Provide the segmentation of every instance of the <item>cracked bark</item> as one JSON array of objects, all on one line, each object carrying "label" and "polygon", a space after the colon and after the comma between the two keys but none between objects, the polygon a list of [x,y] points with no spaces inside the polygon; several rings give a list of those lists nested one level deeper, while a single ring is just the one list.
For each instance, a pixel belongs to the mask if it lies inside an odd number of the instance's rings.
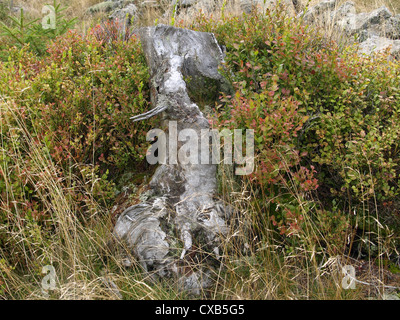
[{"label": "cracked bark", "polygon": [[[212,266],[217,266],[220,251],[221,235],[226,234],[229,209],[215,199],[217,185],[216,172],[217,168],[215,164],[201,164],[200,152],[198,152],[198,164],[184,163],[168,164],[171,156],[167,154],[167,162],[158,167],[149,184],[150,191],[148,200],[125,210],[118,219],[114,229],[115,236],[126,243],[145,270],[151,271],[161,277],[176,277],[184,290],[196,294],[211,284]],[[154,27],[141,28],[138,32],[150,71],[151,99],[154,108],[145,114],[133,117],[134,121],[144,120],[156,115],[162,115],[164,126],[170,121],[176,121],[178,134],[183,129],[190,128],[196,131],[198,139],[197,144],[199,149],[202,129],[209,129],[209,122],[200,110],[198,105],[189,99],[188,86],[192,86],[190,90],[198,90],[210,80],[217,84],[219,91],[228,91],[229,86],[225,80],[218,72],[218,68],[223,60],[223,53],[213,34],[199,32],[162,25]],[[178,141],[174,147],[178,149],[184,144]],[[185,80],[188,76],[192,79],[188,85]]]}]

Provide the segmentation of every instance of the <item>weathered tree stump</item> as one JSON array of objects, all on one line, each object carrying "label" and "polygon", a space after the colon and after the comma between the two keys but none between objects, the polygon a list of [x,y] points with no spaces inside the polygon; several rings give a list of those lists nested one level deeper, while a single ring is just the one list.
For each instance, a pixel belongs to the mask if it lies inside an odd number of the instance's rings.
[{"label": "weathered tree stump", "polygon": [[[191,128],[197,133],[197,138],[190,139],[190,158],[197,157],[196,161],[178,161],[174,153],[184,145],[184,141],[168,141],[172,132],[166,133],[167,149],[164,163],[158,167],[149,184],[148,200],[125,210],[119,217],[113,233],[128,245],[144,269],[161,277],[176,277],[182,288],[191,293],[196,294],[211,284],[213,267],[218,267],[221,242],[221,236],[227,233],[227,220],[230,212],[223,204],[215,199],[217,184],[216,172],[218,164],[204,164],[200,150],[202,129],[210,129],[209,122],[196,104],[189,98],[188,87],[210,94],[207,86],[211,83],[213,87],[217,87],[216,91],[224,91],[227,87],[226,81],[217,70],[223,59],[223,53],[213,34],[199,32],[162,25],[143,28],[138,31],[150,71],[151,79],[151,99],[154,107],[151,111],[131,118],[135,121],[143,120],[158,114],[162,114],[164,126],[176,131],[177,136],[185,129]],[[185,154],[181,154],[181,159],[188,160]],[[190,77],[189,83],[184,81]]]}]

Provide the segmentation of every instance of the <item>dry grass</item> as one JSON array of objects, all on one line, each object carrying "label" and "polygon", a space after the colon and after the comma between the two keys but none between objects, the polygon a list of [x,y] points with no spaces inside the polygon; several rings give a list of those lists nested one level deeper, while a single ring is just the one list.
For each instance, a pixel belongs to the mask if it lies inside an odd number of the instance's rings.
[{"label": "dry grass", "polygon": [[[1,233],[5,233],[13,245],[0,248],[0,272],[0,298],[12,299],[192,299],[181,291],[175,280],[161,282],[155,281],[137,265],[130,268],[124,268],[122,257],[129,251],[120,244],[113,242],[111,214],[92,200],[88,205],[89,217],[83,221],[77,218],[79,205],[68,195],[72,192],[84,192],[90,196],[91,181],[84,183],[76,176],[64,177],[71,182],[67,186],[55,176],[56,167],[43,144],[33,141],[25,123],[27,119],[21,116],[12,104],[3,100],[0,106],[0,128],[14,123],[14,129],[24,133],[13,142],[17,144],[19,139],[29,142],[29,150],[25,150],[29,155],[34,165],[29,168],[25,167],[23,158],[15,155],[13,169],[25,170],[29,179],[36,183],[40,200],[45,204],[48,217],[47,224],[55,227],[51,231],[44,229],[33,219],[27,217],[23,211],[8,212],[9,224],[0,227]],[[266,216],[253,200],[251,182],[239,185],[232,180],[231,169],[225,167],[220,170],[221,189],[222,198],[234,208],[236,213],[231,220],[231,230],[224,240],[221,268],[215,272],[215,285],[209,290],[202,292],[201,297],[211,299],[357,299],[366,297],[362,290],[344,290],[341,285],[340,268],[325,257],[322,265],[316,261],[317,252],[306,243],[291,252],[286,252],[283,244],[276,240],[276,232],[266,227],[261,233],[254,231],[254,226],[267,226]],[[42,267],[50,264],[55,267],[57,279],[55,289],[50,291],[47,298],[42,291]],[[0,198],[0,210],[8,210],[13,200],[13,188],[7,174],[11,168],[1,164],[1,177],[7,185],[7,197]],[[307,232],[313,233],[317,232],[311,223]],[[6,152],[1,144],[0,152]]]},{"label": "dry grass", "polygon": [[[222,189],[223,199],[235,208],[236,215],[231,221],[231,231],[225,240],[225,258],[221,268],[221,274],[217,275],[216,292],[210,297],[218,299],[260,299],[264,300],[295,299],[365,299],[368,295],[363,286],[359,286],[354,290],[347,290],[342,287],[342,267],[346,264],[350,264],[345,256],[337,256],[331,257],[317,250],[314,243],[308,241],[319,232],[310,219],[303,238],[304,242],[292,251],[286,251],[285,244],[278,241],[279,237],[267,219],[267,215],[254,201],[254,191],[250,182],[239,185],[235,183],[229,168],[221,166],[219,170],[222,183]],[[254,226],[263,226],[261,233],[254,230]],[[302,208],[301,198],[297,194],[298,204]],[[308,217],[305,211],[303,216]]]},{"label": "dry grass", "polygon": [[[193,298],[182,293],[174,279],[162,282],[155,281],[137,265],[125,269],[122,258],[128,251],[123,245],[113,242],[111,214],[92,200],[88,205],[90,216],[84,221],[76,219],[78,204],[69,197],[70,192],[84,192],[90,196],[91,182],[82,183],[79,177],[64,177],[72,182],[68,187],[55,177],[55,165],[46,153],[44,144],[34,143],[22,117],[9,102],[3,101],[0,106],[0,128],[10,124],[10,119],[18,125],[13,129],[23,132],[22,140],[31,142],[27,151],[35,166],[26,169],[22,158],[15,156],[14,167],[27,172],[28,177],[40,187],[39,195],[49,215],[47,223],[55,228],[49,233],[34,220],[26,216],[24,211],[8,212],[9,224],[0,226],[0,234],[5,232],[14,246],[0,249],[0,290],[0,299],[184,299]],[[231,230],[223,241],[223,251],[220,269],[215,272],[215,285],[209,290],[202,292],[201,298],[211,299],[364,299],[382,294],[386,289],[384,285],[400,286],[400,280],[387,273],[379,262],[377,267],[372,260],[364,263],[367,267],[356,278],[372,285],[358,284],[355,290],[345,290],[342,286],[342,265],[349,264],[359,267],[362,263],[341,255],[330,256],[318,250],[311,240],[318,231],[310,219],[302,237],[304,241],[292,251],[287,251],[277,236],[277,231],[270,229],[266,214],[257,204],[251,182],[236,184],[229,167],[221,167],[219,171],[221,184],[221,199],[233,206],[235,214],[230,220]],[[47,298],[42,291],[42,282],[44,275],[40,272],[45,265],[55,266],[57,279],[56,287]],[[1,163],[1,177],[7,184],[7,197],[0,198],[0,210],[8,210],[13,200],[13,190],[7,174],[10,169]],[[301,208],[305,200],[298,194],[294,194]],[[254,230],[254,226],[263,226],[261,230]],[[1,144],[0,153],[5,151]]]}]

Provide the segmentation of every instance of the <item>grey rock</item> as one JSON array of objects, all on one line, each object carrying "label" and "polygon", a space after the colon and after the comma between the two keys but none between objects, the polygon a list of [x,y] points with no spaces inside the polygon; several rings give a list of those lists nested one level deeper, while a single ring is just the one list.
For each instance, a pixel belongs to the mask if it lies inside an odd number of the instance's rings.
[{"label": "grey rock", "polygon": [[349,35],[356,37],[360,43],[360,52],[368,54],[386,49],[387,47],[392,46],[391,54],[398,57],[398,44],[395,40],[400,38],[400,15],[395,16],[384,6],[368,13],[356,13],[354,2],[350,1],[338,6],[336,0],[328,0],[320,3],[299,14],[298,17],[302,17],[306,23],[319,23],[323,25],[332,25],[342,30]]},{"label": "grey rock", "polygon": [[336,7],[336,0],[327,0],[319,3],[314,6],[308,8],[304,11],[300,12],[297,17],[302,17],[303,20],[307,23],[311,23],[315,22],[320,19],[320,18],[325,16],[329,16],[331,13]]},{"label": "grey rock", "polygon": [[244,10],[242,11],[248,14],[252,11],[254,5],[254,1],[250,0],[241,0],[240,3],[241,10]]},{"label": "grey rock", "polygon": [[353,21],[351,20],[356,14],[356,10],[354,2],[350,1],[348,1],[342,5],[334,11],[330,11],[330,20],[334,21],[335,25],[344,28],[348,27],[348,25]]},{"label": "grey rock", "polygon": [[282,9],[285,9],[289,14],[293,14],[297,11],[296,10],[295,6],[292,0],[241,0],[240,3],[241,10],[247,14],[251,12],[253,8],[257,7],[264,11],[268,8],[278,7],[277,6],[279,3],[282,7]]},{"label": "grey rock", "polygon": [[114,1],[106,1],[94,5],[88,8],[86,12],[90,14],[94,14],[100,12],[110,12],[114,9],[118,7],[118,3],[117,3]]},{"label": "grey rock", "polygon": [[391,47],[391,55],[395,57],[400,57],[400,40],[392,40],[387,38],[374,35],[373,35],[366,40],[360,43],[359,50],[359,52],[365,54],[369,55],[375,52],[377,52],[385,50]]},{"label": "grey rock", "polygon": [[114,19],[118,19],[119,21],[123,21],[129,24],[131,20],[135,18],[138,13],[138,8],[133,4],[128,4],[128,5],[122,8],[118,8],[113,11],[112,14],[110,14],[109,18]]},{"label": "grey rock", "polygon": [[391,39],[400,39],[400,14],[397,15],[392,17],[391,17],[387,20],[382,29],[382,31],[386,36],[387,37]]},{"label": "grey rock", "polygon": [[115,16],[119,18],[122,14],[122,11],[120,15],[119,12],[124,9],[125,16],[128,12],[128,14],[132,14],[134,12],[136,13],[137,9],[135,5],[133,0],[111,0],[107,1],[101,2],[90,7],[85,11],[89,14],[93,14],[101,12],[104,13],[110,13],[111,16],[115,14]]},{"label": "grey rock", "polygon": [[333,23],[337,26],[340,27],[350,34],[357,34],[363,31],[366,31],[372,35],[381,35],[381,26],[386,23],[386,21],[392,17],[391,12],[384,6],[369,13],[356,13],[354,2],[349,1],[338,7],[336,0],[330,0],[328,1],[323,1],[316,5],[311,7],[304,13],[300,13],[298,17],[303,17],[304,21],[308,23],[321,22],[328,25]]},{"label": "grey rock", "polygon": [[363,13],[352,15],[346,18],[348,22],[345,30],[351,34],[356,34],[365,31],[372,35],[382,35],[382,30],[381,28],[385,21],[391,17],[392,15],[386,7],[382,7],[375,10],[370,13]]}]

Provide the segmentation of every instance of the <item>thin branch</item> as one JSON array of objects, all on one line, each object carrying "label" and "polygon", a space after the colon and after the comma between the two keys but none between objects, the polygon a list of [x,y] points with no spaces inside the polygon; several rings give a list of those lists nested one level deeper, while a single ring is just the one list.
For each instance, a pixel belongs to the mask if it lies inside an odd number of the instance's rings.
[{"label": "thin branch", "polygon": [[145,113],[135,116],[131,117],[130,119],[134,121],[134,122],[148,119],[164,111],[169,107],[167,106],[158,106],[153,109]]}]

